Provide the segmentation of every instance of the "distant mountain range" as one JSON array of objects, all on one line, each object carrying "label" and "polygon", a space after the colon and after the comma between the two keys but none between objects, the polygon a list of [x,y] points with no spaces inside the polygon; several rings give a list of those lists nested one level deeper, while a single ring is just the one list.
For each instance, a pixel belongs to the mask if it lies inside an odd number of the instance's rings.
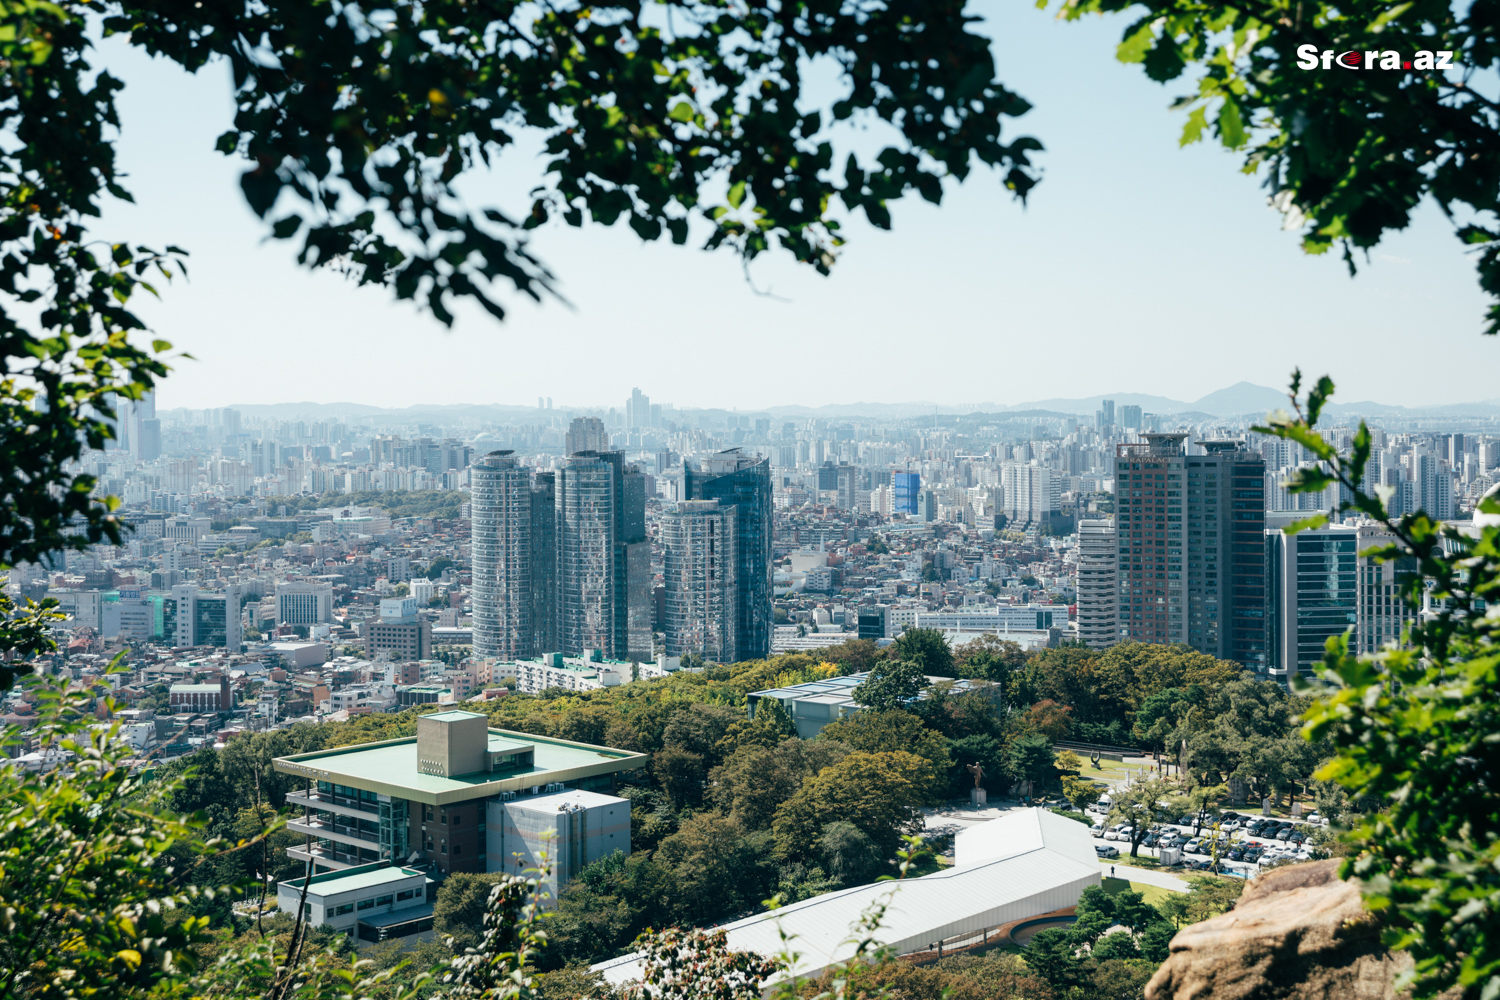
[{"label": "distant mountain range", "polygon": [[[1179,416],[1187,420],[1266,415],[1270,411],[1289,407],[1285,392],[1243,381],[1189,402],[1154,395],[1124,392],[1077,398],[1052,398],[1013,404],[987,402],[959,405],[924,402],[863,402],[807,406],[778,406],[755,410],[697,409],[686,412],[769,417],[774,420],[871,418],[888,420],[913,419],[928,415],[959,415],[977,413],[1010,414],[1016,416],[1076,415],[1092,417],[1105,399],[1112,399],[1117,407],[1139,404],[1143,412]],[[333,420],[361,418],[377,422],[407,424],[498,423],[535,421],[541,412],[536,407],[498,404],[416,404],[403,408],[387,408],[348,402],[306,403],[230,404],[247,416],[273,420]],[[1369,401],[1330,404],[1329,415],[1401,418],[1424,417],[1500,417],[1500,398],[1485,401],[1425,407],[1406,407]],[[553,412],[608,410],[604,407],[564,406]]]}]

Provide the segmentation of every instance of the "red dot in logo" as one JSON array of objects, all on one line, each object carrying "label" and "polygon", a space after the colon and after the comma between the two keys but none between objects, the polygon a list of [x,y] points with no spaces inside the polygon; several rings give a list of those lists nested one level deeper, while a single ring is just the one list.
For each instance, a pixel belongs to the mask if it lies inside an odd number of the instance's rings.
[{"label": "red dot in logo", "polygon": [[1403,61],[1403,68],[1409,70],[1412,68],[1412,61]]}]

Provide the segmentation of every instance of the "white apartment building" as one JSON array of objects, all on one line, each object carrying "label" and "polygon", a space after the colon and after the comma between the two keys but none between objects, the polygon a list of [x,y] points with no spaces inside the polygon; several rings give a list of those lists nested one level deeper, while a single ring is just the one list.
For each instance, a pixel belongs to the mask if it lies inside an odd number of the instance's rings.
[{"label": "white apartment building", "polygon": [[535,658],[496,663],[491,669],[495,677],[512,674],[516,677],[518,689],[523,692],[534,693],[556,688],[577,692],[615,686],[632,679],[633,665],[627,661],[606,660],[599,650],[585,650],[582,657],[566,657],[560,653],[549,653]]}]

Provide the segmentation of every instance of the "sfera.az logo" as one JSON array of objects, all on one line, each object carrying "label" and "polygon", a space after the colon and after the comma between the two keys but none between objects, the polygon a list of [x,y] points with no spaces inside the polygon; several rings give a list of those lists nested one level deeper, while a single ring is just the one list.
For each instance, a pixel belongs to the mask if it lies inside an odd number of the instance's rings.
[{"label": "sfera.az logo", "polygon": [[1314,44],[1304,44],[1296,50],[1298,68],[1305,70],[1339,68],[1351,70],[1406,70],[1429,71],[1446,70],[1452,68],[1453,51],[1432,51],[1422,50],[1415,53],[1414,58],[1406,59],[1396,51],[1365,51],[1349,50],[1341,53],[1330,49],[1321,50]]}]

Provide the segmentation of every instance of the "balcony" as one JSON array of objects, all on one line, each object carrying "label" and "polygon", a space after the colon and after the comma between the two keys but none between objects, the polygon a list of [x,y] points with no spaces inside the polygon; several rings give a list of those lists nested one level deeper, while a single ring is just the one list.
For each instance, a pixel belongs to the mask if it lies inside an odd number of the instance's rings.
[{"label": "balcony", "polygon": [[286,800],[288,804],[299,806],[312,810],[363,819],[378,820],[379,816],[377,803],[358,800],[326,793],[303,791],[296,791],[287,793]]},{"label": "balcony", "polygon": [[306,846],[290,847],[286,852],[288,857],[304,861],[311,861],[318,866],[335,870],[340,870],[372,863],[381,859],[378,855],[371,857],[368,852],[351,849],[342,849],[342,845],[327,841],[320,841],[310,847]]},{"label": "balcony", "polygon": [[363,831],[354,826],[332,823],[317,819],[304,818],[291,820],[287,824],[287,829],[293,832],[359,848],[371,849],[379,853],[381,848],[378,832]]}]

